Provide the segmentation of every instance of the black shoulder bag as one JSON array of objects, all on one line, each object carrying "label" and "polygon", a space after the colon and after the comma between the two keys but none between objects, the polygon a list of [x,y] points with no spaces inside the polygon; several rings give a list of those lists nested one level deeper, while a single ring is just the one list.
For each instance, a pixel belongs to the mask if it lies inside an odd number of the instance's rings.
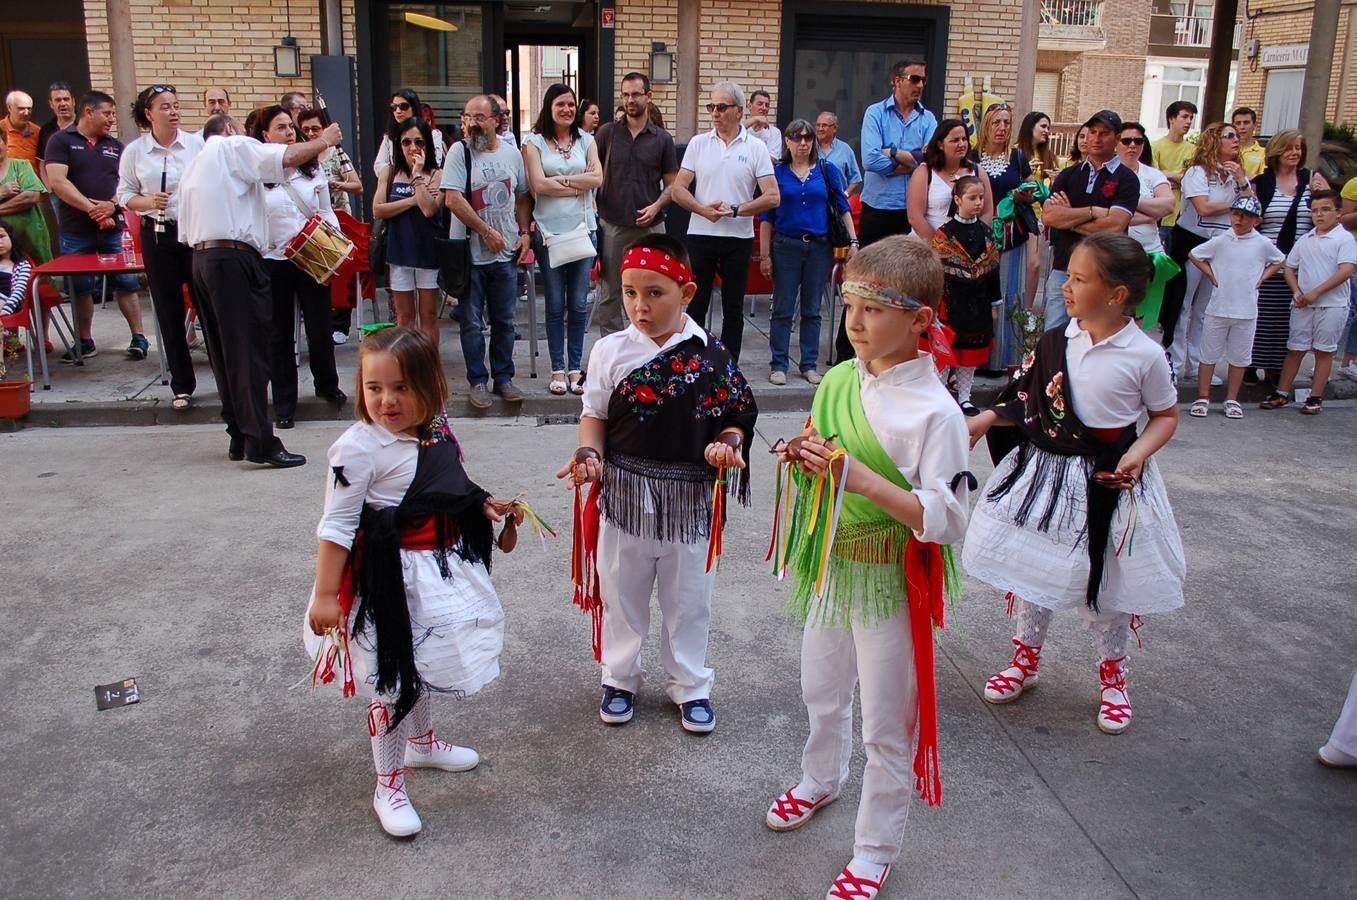
[{"label": "black shoulder bag", "polygon": [[[852,238],[835,201],[837,189],[831,179],[825,161],[821,158],[818,162],[821,174],[826,184],[828,217],[828,234],[831,246],[836,249],[850,247]],[[845,207],[847,205],[845,194]]]},{"label": "black shoulder bag", "polygon": [[[461,299],[467,296],[471,265],[470,242],[470,228],[466,238],[454,239],[445,234],[436,238],[439,274],[438,279],[439,288],[446,294]],[[469,207],[471,203],[471,153],[465,139],[462,144],[466,162],[466,180],[463,194]]]}]

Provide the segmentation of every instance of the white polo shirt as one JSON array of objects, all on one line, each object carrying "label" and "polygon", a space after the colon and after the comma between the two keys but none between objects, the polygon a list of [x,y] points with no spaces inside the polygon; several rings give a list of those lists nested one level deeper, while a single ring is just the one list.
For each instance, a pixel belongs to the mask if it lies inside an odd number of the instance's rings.
[{"label": "white polo shirt", "polygon": [[180,183],[180,240],[189,245],[212,240],[232,240],[249,244],[262,254],[269,246],[269,236],[265,182],[279,184],[284,178],[283,158],[288,145],[264,143],[243,135],[209,137],[203,149],[187,168]]},{"label": "white polo shirt", "polygon": [[169,221],[177,221],[179,214],[179,186],[183,173],[204,146],[202,139],[194,133],[177,130],[175,138],[168,147],[161,146],[149,131],[128,144],[119,160],[119,179],[115,200],[122,207],[134,196],[147,196],[161,191],[162,180],[169,197],[164,217]]},{"label": "white polo shirt", "polygon": [[[1344,227],[1336,226],[1322,236],[1316,228],[1297,239],[1286,259],[1286,266],[1297,270],[1297,281],[1302,291],[1308,293],[1333,276],[1339,265],[1347,263],[1357,265],[1357,241]],[[1322,294],[1312,306],[1318,308],[1347,306],[1350,298],[1350,280],[1344,279],[1337,286]]]},{"label": "white polo shirt", "polygon": [[1120,428],[1135,423],[1143,411],[1157,412],[1176,406],[1178,398],[1162,346],[1147,337],[1133,320],[1128,320],[1123,329],[1096,344],[1076,319],[1067,324],[1066,364],[1071,383],[1069,390],[1076,415],[1086,426],[1094,428]]},{"label": "white polo shirt", "polygon": [[707,343],[707,333],[685,313],[682,318],[682,326],[662,346],[630,324],[623,331],[610,334],[593,345],[588,358],[588,369],[592,375],[586,381],[582,398],[582,415],[603,420],[608,419],[608,409],[613,391],[628,375],[666,350],[694,336]]},{"label": "white polo shirt", "polygon": [[1213,290],[1206,313],[1214,316],[1244,319],[1257,318],[1258,283],[1264,270],[1269,266],[1283,261],[1285,257],[1270,240],[1254,229],[1241,236],[1231,229],[1190,250],[1190,256],[1210,263],[1218,284]]},{"label": "white polo shirt", "polygon": [[[773,175],[773,166],[766,144],[742,126],[739,133],[728,145],[714,130],[693,137],[685,151],[681,168],[694,174],[691,191],[698,203],[708,204],[723,200],[732,207],[752,201],[758,178]],[[688,235],[753,239],[754,235],[753,218],[748,216],[724,217],[713,223],[695,213],[690,220]]]}]

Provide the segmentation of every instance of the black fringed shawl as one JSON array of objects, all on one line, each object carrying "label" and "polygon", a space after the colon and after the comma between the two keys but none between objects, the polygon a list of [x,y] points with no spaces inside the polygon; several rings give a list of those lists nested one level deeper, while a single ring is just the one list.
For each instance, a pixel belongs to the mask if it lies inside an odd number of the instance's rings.
[{"label": "black fringed shawl", "polygon": [[[601,482],[600,514],[625,533],[687,543],[709,538],[714,484],[718,473],[704,459],[704,450],[722,430],[734,426],[742,431],[741,453],[747,468],[730,470],[726,478],[742,506],[749,503],[748,463],[757,410],[751,388],[725,348],[714,338],[693,336],[660,353],[622,379],[609,398],[605,460]],[[654,514],[653,533],[645,535],[647,509]]]},{"label": "black fringed shawl", "polygon": [[1009,475],[988,490],[987,498],[993,500],[1006,496],[1029,464],[1041,466],[1015,516],[1015,524],[1023,527],[1034,513],[1039,493],[1049,484],[1051,497],[1037,522],[1038,531],[1048,531],[1055,511],[1055,502],[1062,489],[1067,467],[1038,457],[1034,462],[1033,447],[1061,457],[1081,456],[1086,460],[1087,498],[1087,548],[1091,565],[1086,594],[1087,606],[1096,611],[1113,516],[1121,496],[1121,489],[1107,487],[1093,478],[1095,472],[1112,471],[1137,437],[1134,424],[1111,434],[1107,429],[1090,429],[1081,422],[1073,409],[1066,360],[1067,336],[1064,327],[1046,330],[1034,354],[1029,354],[1012,381],[1004,388],[992,410],[1013,427],[992,427],[986,435],[990,453],[996,464],[1016,445],[1019,454]]},{"label": "black fringed shawl", "polygon": [[999,275],[1000,251],[989,227],[978,221],[967,223],[952,217],[934,232],[931,245],[943,266],[945,278],[944,297],[944,320],[955,332],[951,345],[956,349],[977,349],[987,347],[993,338],[992,301],[999,299],[1001,293]]},{"label": "black fringed shawl", "polygon": [[[442,415],[421,432],[415,475],[400,505],[384,508],[364,507],[349,564],[358,604],[353,630],[359,634],[370,620],[376,636],[377,678],[376,689],[383,694],[397,693],[388,729],[394,728],[428,687],[416,667],[413,638],[400,557],[402,547],[437,550],[441,576],[451,578],[446,555],[452,552],[466,561],[490,566],[494,531],[482,508],[488,493],[470,480],[462,465],[459,447]],[[336,468],[335,477],[343,484],[342,468]]]}]

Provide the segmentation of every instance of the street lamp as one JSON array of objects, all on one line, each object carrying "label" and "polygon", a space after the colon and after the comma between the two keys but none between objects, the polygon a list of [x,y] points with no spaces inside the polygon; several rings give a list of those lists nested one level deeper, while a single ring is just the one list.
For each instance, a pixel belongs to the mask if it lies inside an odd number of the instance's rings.
[{"label": "street lamp", "polygon": [[295,78],[301,75],[300,50],[296,38],[289,34],[281,38],[281,43],[273,48],[275,75],[282,78]]},{"label": "street lamp", "polygon": [[652,83],[668,84],[674,82],[675,62],[675,53],[668,51],[665,42],[655,41],[652,45],[650,56],[650,79]]}]

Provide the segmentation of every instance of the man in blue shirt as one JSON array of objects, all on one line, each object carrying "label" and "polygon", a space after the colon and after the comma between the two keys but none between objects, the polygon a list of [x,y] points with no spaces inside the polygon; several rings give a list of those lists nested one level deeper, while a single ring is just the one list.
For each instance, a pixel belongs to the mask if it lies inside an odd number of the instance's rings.
[{"label": "man in blue shirt", "polygon": [[907,59],[892,68],[893,95],[868,107],[864,115],[861,136],[862,165],[866,171],[862,193],[861,238],[864,247],[882,237],[909,232],[906,195],[910,175],[922,157],[922,150],[938,126],[936,116],[924,107],[920,99],[927,81],[925,63]]},{"label": "man in blue shirt", "polygon": [[847,143],[837,139],[838,125],[837,117],[833,112],[823,111],[816,117],[815,128],[819,158],[838,168],[848,196],[859,192],[862,188],[862,175],[855,153]]}]

